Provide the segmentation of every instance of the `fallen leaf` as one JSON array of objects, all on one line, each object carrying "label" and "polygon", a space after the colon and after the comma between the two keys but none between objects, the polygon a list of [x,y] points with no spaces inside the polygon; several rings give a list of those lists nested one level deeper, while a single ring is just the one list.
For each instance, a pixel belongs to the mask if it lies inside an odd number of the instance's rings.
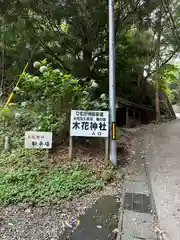
[{"label": "fallen leaf", "polygon": [[118,227],[117,229],[116,227],[112,232],[114,233],[118,233],[119,231]]},{"label": "fallen leaf", "polygon": [[13,223],[8,223],[9,226],[13,226]]},{"label": "fallen leaf", "polygon": [[66,225],[67,226],[71,228],[73,227],[66,221],[65,223]]},{"label": "fallen leaf", "polygon": [[29,208],[25,210],[25,213],[29,214],[31,212],[31,208],[30,210]]},{"label": "fallen leaf", "polygon": [[103,227],[101,225],[97,225],[97,228],[101,229]]}]

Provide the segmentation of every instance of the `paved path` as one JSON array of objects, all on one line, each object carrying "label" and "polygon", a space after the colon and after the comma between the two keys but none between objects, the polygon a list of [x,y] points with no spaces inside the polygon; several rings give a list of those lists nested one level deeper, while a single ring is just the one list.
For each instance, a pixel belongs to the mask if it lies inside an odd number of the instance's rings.
[{"label": "paved path", "polygon": [[[143,133],[140,139],[138,149],[136,149],[130,169],[136,172],[131,179],[127,179],[125,182],[125,188],[126,194],[124,198],[124,214],[121,214],[120,229],[119,239],[123,240],[140,239],[157,239],[157,237],[154,233],[154,226],[163,231],[163,240],[180,240],[180,118],[171,122],[162,124],[145,126],[140,132]],[[158,219],[158,223],[155,218],[151,214],[151,212],[145,211],[139,211],[143,204],[145,204],[145,208],[147,208],[147,201],[143,203],[139,200],[139,193],[141,198],[147,196],[151,200],[150,203],[153,213],[157,213]],[[132,205],[131,207],[126,205],[128,204]]]},{"label": "paved path", "polygon": [[178,119],[169,123],[158,125],[154,127],[149,127],[148,131],[145,135],[145,145],[147,149],[146,152],[146,159],[148,168],[149,176],[151,184],[157,211],[160,224],[161,228],[166,232],[170,239],[175,240],[180,240],[180,120]]},{"label": "paved path", "polygon": [[151,199],[148,180],[146,172],[144,154],[142,154],[142,146],[140,141],[140,144],[136,145],[133,153],[130,166],[128,170],[133,174],[127,177],[124,184],[124,200],[122,206],[120,210],[119,232],[117,240],[137,240],[141,239],[156,240],[157,238],[153,225],[154,225],[154,217],[152,212]]}]

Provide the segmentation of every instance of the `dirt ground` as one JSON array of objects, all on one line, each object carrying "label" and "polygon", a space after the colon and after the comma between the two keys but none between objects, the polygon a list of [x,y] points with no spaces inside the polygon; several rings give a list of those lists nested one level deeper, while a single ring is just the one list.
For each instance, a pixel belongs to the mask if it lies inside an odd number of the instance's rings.
[{"label": "dirt ground", "polygon": [[38,240],[57,240],[62,239],[61,235],[66,228],[71,224],[72,219],[76,220],[81,215],[85,213],[96,201],[98,199],[103,196],[108,195],[115,195],[121,191],[121,185],[117,184],[113,184],[106,187],[103,191],[99,192],[95,192],[82,197],[73,199],[73,201],[68,201],[61,204],[51,205],[33,206],[29,204],[24,204],[12,205],[5,207],[0,207],[0,240]]}]

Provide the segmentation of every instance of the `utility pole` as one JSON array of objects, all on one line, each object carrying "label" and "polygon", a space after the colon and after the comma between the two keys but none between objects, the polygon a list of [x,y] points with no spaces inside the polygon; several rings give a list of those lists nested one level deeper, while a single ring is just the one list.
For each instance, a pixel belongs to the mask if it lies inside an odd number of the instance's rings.
[{"label": "utility pole", "polygon": [[162,6],[160,5],[158,20],[159,21],[158,24],[157,41],[157,45],[156,62],[156,124],[160,119],[160,107],[159,90],[159,76],[160,60],[160,55],[161,39],[162,23],[161,24],[162,18]]},{"label": "utility pole", "polygon": [[116,100],[115,81],[115,34],[114,15],[114,0],[109,0],[109,102],[110,122],[110,160],[115,167],[117,166],[117,157],[116,138]]}]

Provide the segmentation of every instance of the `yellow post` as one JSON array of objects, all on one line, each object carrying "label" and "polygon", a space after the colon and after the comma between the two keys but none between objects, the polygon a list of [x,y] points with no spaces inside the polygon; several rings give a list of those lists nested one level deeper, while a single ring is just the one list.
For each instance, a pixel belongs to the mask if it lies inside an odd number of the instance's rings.
[{"label": "yellow post", "polygon": [[[27,62],[18,80],[15,87],[19,87],[18,86],[22,78],[23,74],[23,72],[24,74],[29,64],[29,62]],[[4,107],[5,108],[8,106],[12,99],[14,95],[14,91],[13,90],[10,94],[8,99]]]}]

